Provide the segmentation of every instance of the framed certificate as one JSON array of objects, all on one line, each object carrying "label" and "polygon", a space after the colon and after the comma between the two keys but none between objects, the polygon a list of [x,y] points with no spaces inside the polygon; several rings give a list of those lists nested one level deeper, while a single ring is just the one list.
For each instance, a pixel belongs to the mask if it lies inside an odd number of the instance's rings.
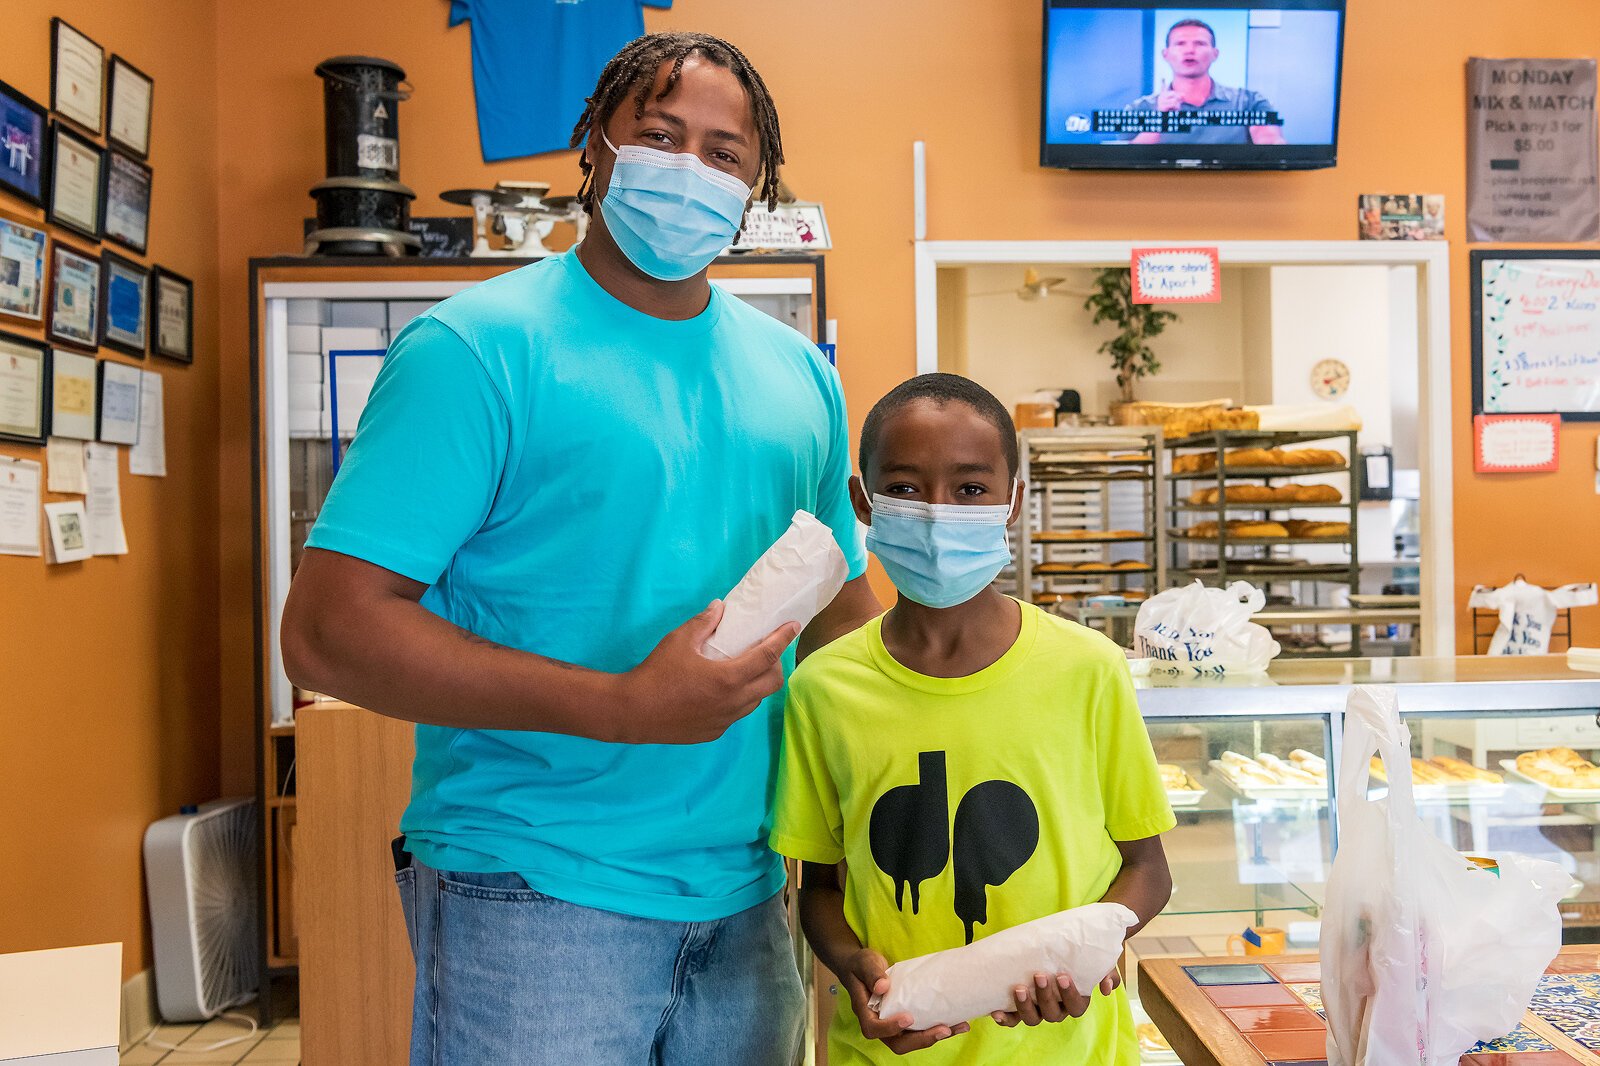
[{"label": "framed certificate", "polygon": [[0,216],[0,313],[31,322],[43,322],[45,282],[45,269],[48,240],[46,232]]},{"label": "framed certificate", "polygon": [[99,376],[97,437],[102,443],[137,444],[142,373],[139,368],[101,359],[98,363]]},{"label": "framed certificate", "polygon": [[49,222],[68,228],[94,241],[100,240],[102,231],[102,186],[105,175],[105,150],[73,133],[59,122],[52,125],[51,172],[47,217]]},{"label": "framed certificate", "polygon": [[97,361],[95,357],[58,349],[52,353],[50,436],[93,441],[97,426]]},{"label": "framed certificate", "polygon": [[101,257],[101,292],[100,337],[103,344],[142,358],[145,354],[147,346],[150,275],[148,269],[107,250]]},{"label": "framed certificate", "polygon": [[154,334],[151,350],[154,354],[186,363],[193,363],[193,283],[188,278],[156,265],[152,275],[153,292],[151,317],[154,325]]},{"label": "framed certificate", "polygon": [[52,19],[51,108],[59,115],[79,125],[97,137],[103,132],[102,118],[105,98],[104,51],[96,42],[58,17]]},{"label": "framed certificate", "polygon": [[0,333],[0,439],[42,445],[48,436],[48,403],[50,351],[47,345],[29,338],[7,333]]},{"label": "framed certificate", "polygon": [[109,90],[108,139],[110,143],[142,160],[148,158],[152,115],[153,79],[118,55],[112,55],[110,62]]},{"label": "framed certificate", "polygon": [[99,346],[100,261],[96,257],[81,253],[57,241],[52,248],[50,276],[50,300],[49,337],[53,342],[70,344],[93,350]]},{"label": "framed certificate", "polygon": [[42,107],[4,82],[0,82],[0,190],[31,205],[43,206],[48,186],[48,115]]},{"label": "framed certificate", "polygon": [[103,187],[104,201],[102,211],[105,237],[141,255],[147,251],[151,194],[152,172],[148,166],[116,150],[107,153],[107,175]]}]

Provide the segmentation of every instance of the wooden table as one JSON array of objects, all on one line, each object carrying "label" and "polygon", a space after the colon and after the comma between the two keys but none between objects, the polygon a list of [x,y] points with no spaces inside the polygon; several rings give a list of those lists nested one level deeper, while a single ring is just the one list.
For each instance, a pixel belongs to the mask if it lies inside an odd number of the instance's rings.
[{"label": "wooden table", "polygon": [[[1265,1066],[1267,1061],[1190,977],[1184,968],[1195,966],[1232,966],[1258,964],[1274,967],[1315,965],[1319,960],[1315,953],[1278,956],[1158,958],[1141,960],[1139,967],[1140,1002],[1185,1066]],[[1530,1012],[1523,1023],[1563,1051],[1549,1052],[1521,1052],[1509,1055],[1480,1053],[1463,1057],[1463,1066],[1600,1066],[1600,1056],[1573,1044]],[[1600,949],[1593,945],[1564,946],[1546,971],[1550,974],[1600,973]]]}]

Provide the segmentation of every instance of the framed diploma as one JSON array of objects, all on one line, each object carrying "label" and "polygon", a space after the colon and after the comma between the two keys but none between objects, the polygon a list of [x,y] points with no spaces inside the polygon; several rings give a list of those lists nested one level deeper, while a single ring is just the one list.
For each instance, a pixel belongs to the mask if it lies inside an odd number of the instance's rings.
[{"label": "framed diploma", "polygon": [[57,241],[52,248],[50,279],[50,300],[49,337],[54,342],[74,345],[92,350],[99,346],[100,263],[98,258],[81,253]]},{"label": "framed diploma", "polygon": [[153,292],[151,318],[153,323],[154,335],[151,349],[154,354],[186,363],[193,363],[193,283],[187,278],[156,265],[152,275]]},{"label": "framed diploma", "polygon": [[106,178],[102,185],[104,201],[101,213],[105,237],[141,254],[147,251],[151,194],[152,172],[148,166],[116,150],[107,152]]},{"label": "framed diploma", "polygon": [[103,132],[102,118],[105,98],[104,51],[96,42],[58,17],[52,19],[51,108],[59,115],[79,125],[97,137]]},{"label": "framed diploma", "polygon": [[43,322],[46,255],[48,240],[46,232],[0,216],[0,313],[31,322]]},{"label": "framed diploma", "polygon": [[142,358],[145,354],[147,346],[150,275],[148,269],[107,250],[101,260],[100,335],[103,344]]},{"label": "framed diploma", "polygon": [[72,230],[92,240],[100,241],[102,230],[101,205],[105,166],[105,150],[75,134],[59,123],[52,124],[51,154],[51,177],[47,214],[48,221]]},{"label": "framed diploma", "polygon": [[58,349],[52,353],[50,398],[51,408],[49,428],[51,436],[93,441],[97,427],[97,361],[95,357]]},{"label": "framed diploma", "polygon": [[98,363],[99,376],[97,437],[100,442],[131,445],[137,443],[142,373],[137,367],[101,359]]},{"label": "framed diploma", "polygon": [[152,115],[153,79],[118,55],[112,55],[110,62],[109,89],[108,137],[110,143],[142,160],[148,158]]},{"label": "framed diploma", "polygon": [[0,333],[0,439],[40,445],[44,444],[49,432],[48,417],[48,403],[50,351],[47,345],[29,338],[7,333]]},{"label": "framed diploma", "polygon": [[48,115],[42,107],[4,82],[0,82],[0,190],[31,205],[43,206],[48,186]]}]

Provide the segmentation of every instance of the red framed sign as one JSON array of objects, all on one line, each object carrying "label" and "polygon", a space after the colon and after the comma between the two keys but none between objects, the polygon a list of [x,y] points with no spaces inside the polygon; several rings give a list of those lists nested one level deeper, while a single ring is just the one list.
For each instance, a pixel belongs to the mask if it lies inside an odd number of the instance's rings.
[{"label": "red framed sign", "polygon": [[1516,415],[1478,415],[1474,417],[1474,469],[1479,473],[1544,472],[1557,470],[1559,457],[1559,430],[1562,416],[1555,414],[1520,414]]},{"label": "red framed sign", "polygon": [[1220,261],[1218,249],[1214,247],[1194,248],[1135,248],[1132,252],[1131,274],[1133,302],[1142,304],[1157,303],[1220,302]]}]

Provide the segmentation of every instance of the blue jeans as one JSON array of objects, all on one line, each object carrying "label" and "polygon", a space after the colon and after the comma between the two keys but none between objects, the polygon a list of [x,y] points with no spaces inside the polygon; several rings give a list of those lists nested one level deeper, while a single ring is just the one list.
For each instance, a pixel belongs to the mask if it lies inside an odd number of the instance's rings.
[{"label": "blue jeans", "polygon": [[633,917],[571,904],[534,891],[519,875],[440,872],[413,860],[396,874],[416,968],[410,1064],[419,1066],[790,1066],[798,1060],[805,1003],[780,896],[722,920],[684,923]]}]

